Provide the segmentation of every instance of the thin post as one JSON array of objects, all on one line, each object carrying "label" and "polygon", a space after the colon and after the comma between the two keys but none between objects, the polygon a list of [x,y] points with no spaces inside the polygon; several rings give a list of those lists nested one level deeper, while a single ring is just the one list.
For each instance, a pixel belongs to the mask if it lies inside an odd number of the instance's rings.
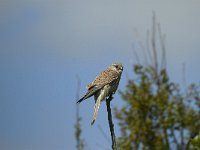
[{"label": "thin post", "polygon": [[114,129],[114,125],[112,121],[112,115],[110,106],[110,102],[113,98],[111,94],[106,100],[107,109],[108,115],[108,121],[111,135],[112,143],[112,150],[117,150],[116,142],[115,137]]}]

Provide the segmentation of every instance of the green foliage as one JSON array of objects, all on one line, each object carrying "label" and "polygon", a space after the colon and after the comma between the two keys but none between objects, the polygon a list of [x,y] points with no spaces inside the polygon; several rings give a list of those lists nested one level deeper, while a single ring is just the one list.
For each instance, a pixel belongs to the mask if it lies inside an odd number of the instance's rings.
[{"label": "green foliage", "polygon": [[120,92],[125,105],[120,108],[115,108],[115,113],[116,117],[119,121],[119,125],[121,130],[121,137],[118,138],[118,148],[126,150],[138,149],[151,150],[160,150],[177,149],[181,150],[194,148],[194,144],[191,142],[189,142],[191,138],[195,133],[200,131],[200,94],[196,85],[189,86],[186,92],[182,93],[179,88],[179,85],[175,83],[170,81],[167,73],[166,69],[163,69],[159,72],[155,70],[153,66],[144,67],[140,65],[134,65],[134,72],[136,75],[136,80],[129,79],[128,81],[126,90]]},{"label": "green foliage", "polygon": [[197,135],[193,138],[191,140],[191,145],[193,145],[193,148],[197,150],[200,148],[200,133],[199,131],[198,135]]},{"label": "green foliage", "polygon": [[75,130],[75,136],[77,143],[76,148],[77,146],[77,150],[83,150],[84,148],[84,143],[83,139],[81,139],[82,130],[81,127],[81,122],[80,124],[81,120],[81,117],[78,116],[77,119],[75,126],[74,124]]}]

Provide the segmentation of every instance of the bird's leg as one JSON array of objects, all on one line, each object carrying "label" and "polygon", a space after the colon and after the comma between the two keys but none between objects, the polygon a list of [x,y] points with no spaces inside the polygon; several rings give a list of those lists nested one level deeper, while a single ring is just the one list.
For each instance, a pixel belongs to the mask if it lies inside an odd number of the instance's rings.
[{"label": "bird's leg", "polygon": [[112,101],[113,97],[114,98],[112,94],[110,94],[109,97],[108,96],[106,100]]}]

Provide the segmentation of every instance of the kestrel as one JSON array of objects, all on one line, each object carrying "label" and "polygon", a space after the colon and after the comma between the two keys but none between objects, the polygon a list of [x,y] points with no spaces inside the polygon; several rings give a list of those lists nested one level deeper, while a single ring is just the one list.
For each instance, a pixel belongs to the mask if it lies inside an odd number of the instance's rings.
[{"label": "kestrel", "polygon": [[92,96],[94,96],[95,102],[94,111],[92,119],[91,125],[93,125],[95,121],[97,116],[98,110],[102,101],[106,99],[105,98],[115,93],[118,87],[118,86],[121,76],[123,70],[123,66],[124,65],[115,63],[110,66],[104,71],[99,74],[92,83],[90,83],[87,87],[88,91],[87,92],[77,103],[79,103],[88,98]]}]

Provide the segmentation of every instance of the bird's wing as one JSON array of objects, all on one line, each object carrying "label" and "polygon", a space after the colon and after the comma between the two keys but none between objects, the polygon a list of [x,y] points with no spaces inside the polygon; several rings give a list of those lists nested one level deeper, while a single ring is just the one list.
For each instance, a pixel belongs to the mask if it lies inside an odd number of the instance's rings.
[{"label": "bird's wing", "polygon": [[88,90],[94,86],[100,86],[101,88],[110,83],[114,81],[119,78],[119,74],[115,71],[111,70],[108,68],[108,69],[100,73],[100,75],[96,77],[94,81],[90,84],[87,86]]},{"label": "bird's wing", "polygon": [[92,96],[103,87],[101,86],[97,86],[93,85],[95,86],[90,87],[87,92],[81,99],[76,102],[79,103],[88,98]]}]

